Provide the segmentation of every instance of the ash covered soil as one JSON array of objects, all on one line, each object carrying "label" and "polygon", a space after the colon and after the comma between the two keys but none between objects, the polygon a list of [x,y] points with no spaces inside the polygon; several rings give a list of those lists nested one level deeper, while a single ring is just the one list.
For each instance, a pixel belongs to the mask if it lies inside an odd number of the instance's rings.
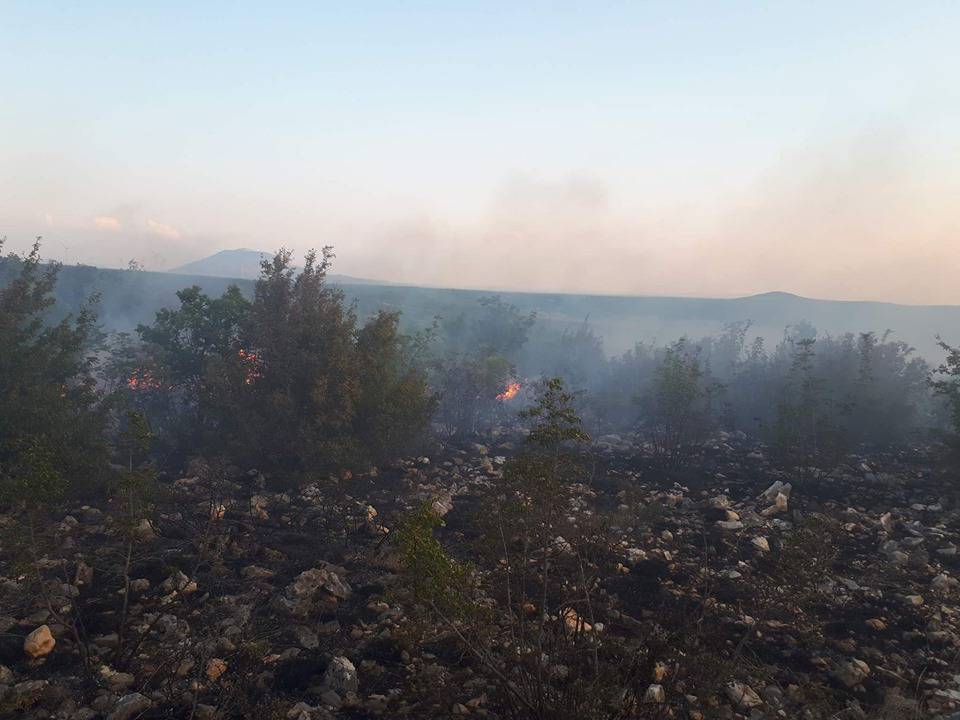
[{"label": "ash covered soil", "polygon": [[[497,546],[486,522],[505,462],[521,440],[504,436],[486,443],[443,446],[428,458],[412,458],[372,473],[326,477],[285,489],[253,470],[230,468],[220,474],[199,463],[159,481],[148,514],[125,526],[117,497],[64,504],[39,520],[15,513],[0,516],[0,716],[24,718],[386,718],[509,717],[500,684],[442,622],[427,627],[401,583],[399,553],[391,531],[402,517],[426,501],[445,516],[437,537],[451,554],[484,572],[484,556]],[[960,520],[954,479],[932,472],[922,447],[901,455],[850,458],[831,475],[794,479],[778,471],[761,446],[727,434],[711,445],[696,466],[671,473],[656,469],[638,444],[610,435],[592,446],[589,480],[571,487],[570,522],[601,524],[607,538],[590,622],[575,627],[589,643],[634,642],[647,659],[631,690],[638,699],[630,718],[893,718],[960,717],[960,621],[958,599]],[[563,538],[557,538],[556,554],[566,552]]]}]

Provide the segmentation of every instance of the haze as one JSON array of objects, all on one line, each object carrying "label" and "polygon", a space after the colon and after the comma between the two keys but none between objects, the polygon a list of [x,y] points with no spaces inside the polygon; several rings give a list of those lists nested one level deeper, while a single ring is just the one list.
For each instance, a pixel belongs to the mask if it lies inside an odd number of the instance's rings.
[{"label": "haze", "polygon": [[222,249],[337,246],[337,272],[401,282],[445,286],[606,293],[735,296],[778,289],[814,297],[960,304],[960,202],[960,93],[957,89],[960,7],[951,3],[776,3],[774,7],[726,3],[298,3],[169,3],[155,7],[115,2],[60,4],[34,1],[0,3],[6,61],[0,73],[0,232],[16,250],[43,234],[46,254],[71,263],[124,266],[133,258],[151,270],[169,268]]}]

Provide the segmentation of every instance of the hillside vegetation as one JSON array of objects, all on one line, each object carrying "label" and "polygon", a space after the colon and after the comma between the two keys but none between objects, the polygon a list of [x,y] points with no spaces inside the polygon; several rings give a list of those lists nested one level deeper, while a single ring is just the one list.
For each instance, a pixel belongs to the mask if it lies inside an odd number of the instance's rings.
[{"label": "hillside vegetation", "polygon": [[[643,339],[611,357],[592,323],[551,326],[514,296],[461,294],[439,316],[403,318],[398,309],[367,312],[328,277],[333,251],[310,252],[299,264],[284,250],[264,261],[253,285],[188,285],[129,332],[105,332],[95,297],[81,301],[77,291],[103,281],[129,294],[129,316],[146,311],[144,287],[160,298],[172,276],[71,269],[75,284],[65,288],[66,269],[40,262],[39,247],[27,256],[5,258],[0,304],[0,716],[67,719],[416,717],[571,718],[910,718],[946,716],[960,708],[955,662],[960,644],[957,459],[960,442],[960,350],[941,342],[942,365],[931,365],[904,342],[884,332],[825,334],[808,322],[791,322],[772,344],[741,319],[706,337]],[[376,288],[368,298],[400,293],[453,293],[406,288]]]}]

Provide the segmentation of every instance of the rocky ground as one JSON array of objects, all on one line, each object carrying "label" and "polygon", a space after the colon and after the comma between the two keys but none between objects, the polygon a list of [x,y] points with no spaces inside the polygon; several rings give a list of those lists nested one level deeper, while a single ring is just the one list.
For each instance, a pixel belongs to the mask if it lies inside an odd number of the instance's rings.
[{"label": "rocky ground", "polygon": [[[65,504],[36,521],[17,511],[0,516],[0,716],[31,718],[228,718],[505,717],[495,685],[440,626],[425,637],[399,587],[397,557],[390,530],[402,515],[426,500],[446,516],[440,539],[449,550],[469,560],[483,539],[479,519],[517,440],[451,446],[374,473],[326,477],[295,488],[279,488],[254,470],[215,472],[199,463],[179,477],[160,478],[149,502],[129,523],[120,496]],[[668,474],[655,468],[639,445],[612,435],[594,444],[591,479],[574,487],[570,512],[574,518],[604,518],[613,549],[601,576],[604,620],[590,629],[599,644],[611,635],[682,637],[695,632],[711,639],[694,654],[684,644],[664,642],[650,674],[643,678],[636,718],[897,718],[960,717],[959,510],[951,480],[931,471],[922,449],[901,455],[850,459],[831,476],[793,479],[775,470],[762,448],[734,435],[719,438],[696,468]]]}]

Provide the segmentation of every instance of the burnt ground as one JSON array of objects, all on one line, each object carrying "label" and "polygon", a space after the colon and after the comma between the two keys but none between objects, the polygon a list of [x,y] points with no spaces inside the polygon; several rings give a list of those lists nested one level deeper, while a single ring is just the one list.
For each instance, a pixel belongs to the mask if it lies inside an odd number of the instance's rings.
[{"label": "burnt ground", "polygon": [[[486,444],[447,445],[428,458],[412,458],[372,473],[317,478],[288,488],[254,470],[231,469],[222,477],[197,464],[178,477],[160,478],[148,504],[129,516],[120,497],[106,496],[66,503],[31,521],[16,509],[0,517],[0,717],[81,719],[258,717],[283,718],[506,717],[495,685],[452,635],[439,626],[425,632],[403,594],[391,528],[422,502],[439,502],[446,514],[438,536],[451,555],[479,566],[490,541],[483,523],[506,462],[521,441],[501,438]],[[763,448],[741,437],[723,436],[692,466],[667,472],[629,439],[605,437],[592,448],[584,481],[572,487],[571,517],[578,523],[602,522],[611,551],[598,569],[606,619],[592,640],[659,637],[656,675],[642,679],[650,701],[635,708],[633,717],[748,718],[944,718],[960,709],[958,598],[960,515],[953,477],[934,471],[927,450],[849,458],[833,473],[797,479],[778,470]],[[26,653],[25,638],[43,639],[45,627],[56,645]]]}]

